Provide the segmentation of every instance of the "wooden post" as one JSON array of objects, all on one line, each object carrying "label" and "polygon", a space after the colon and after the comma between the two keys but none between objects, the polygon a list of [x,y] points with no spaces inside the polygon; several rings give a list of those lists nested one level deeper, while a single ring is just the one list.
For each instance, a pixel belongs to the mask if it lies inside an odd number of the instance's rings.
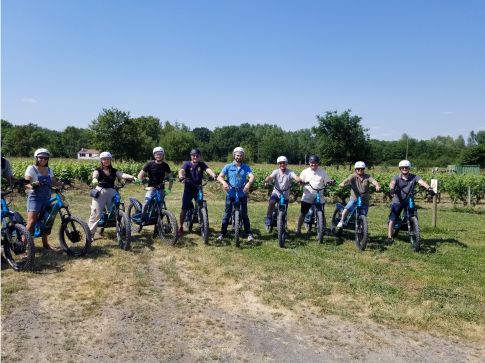
[{"label": "wooden post", "polygon": [[471,188],[472,187],[468,186],[467,202],[467,207],[470,207],[471,205]]},{"label": "wooden post", "polygon": [[438,180],[436,179],[431,179],[431,187],[432,187],[435,194],[433,197],[432,219],[432,228],[436,228],[437,222],[437,202],[438,184]]}]

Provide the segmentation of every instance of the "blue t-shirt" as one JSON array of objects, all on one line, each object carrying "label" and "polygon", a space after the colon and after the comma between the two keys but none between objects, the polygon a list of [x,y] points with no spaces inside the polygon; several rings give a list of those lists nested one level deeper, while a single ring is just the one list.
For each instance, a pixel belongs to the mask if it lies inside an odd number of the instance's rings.
[{"label": "blue t-shirt", "polygon": [[[247,164],[243,163],[240,167],[237,167],[235,162],[225,165],[221,172],[222,174],[226,175],[226,181],[231,185],[239,189],[239,197],[243,197],[247,195],[241,190],[246,183],[249,174],[253,173],[251,169]],[[231,197],[235,196],[235,192],[234,188],[230,188],[228,193]]]}]

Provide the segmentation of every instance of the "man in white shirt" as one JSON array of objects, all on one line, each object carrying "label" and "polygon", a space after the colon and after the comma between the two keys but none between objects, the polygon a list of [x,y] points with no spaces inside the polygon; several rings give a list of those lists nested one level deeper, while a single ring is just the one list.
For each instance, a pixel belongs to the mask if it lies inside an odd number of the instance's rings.
[{"label": "man in white shirt", "polygon": [[[305,169],[301,172],[300,177],[302,183],[309,183],[309,185],[305,185],[303,189],[303,194],[301,202],[301,209],[299,218],[297,224],[296,233],[298,236],[301,232],[301,227],[304,221],[305,216],[310,209],[316,197],[317,193],[320,193],[320,199],[324,204],[324,189],[325,185],[335,183],[324,170],[319,167],[319,157],[315,155],[311,155],[309,158],[309,167]],[[317,191],[313,189],[323,189],[319,191]]]}]

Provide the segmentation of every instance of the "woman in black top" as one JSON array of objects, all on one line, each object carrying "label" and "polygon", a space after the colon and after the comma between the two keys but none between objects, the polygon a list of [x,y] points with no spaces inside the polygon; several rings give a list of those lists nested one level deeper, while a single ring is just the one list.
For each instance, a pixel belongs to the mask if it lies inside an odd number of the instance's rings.
[{"label": "woman in black top", "polygon": [[99,191],[99,196],[96,198],[92,198],[91,210],[91,214],[88,221],[88,225],[91,233],[91,237],[93,238],[102,212],[104,209],[106,204],[110,202],[115,194],[114,184],[116,179],[125,179],[131,181],[135,181],[135,177],[117,170],[118,169],[113,168],[111,163],[112,157],[111,152],[102,152],[100,155],[101,166],[93,171],[93,179],[91,184]]}]

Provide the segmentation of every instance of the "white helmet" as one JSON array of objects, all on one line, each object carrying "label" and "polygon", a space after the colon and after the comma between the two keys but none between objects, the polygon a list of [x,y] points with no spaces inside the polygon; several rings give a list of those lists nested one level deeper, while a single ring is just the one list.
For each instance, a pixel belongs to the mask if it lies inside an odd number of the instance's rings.
[{"label": "white helmet", "polygon": [[277,159],[277,164],[280,164],[278,163],[283,162],[287,164],[288,162],[287,158],[284,156],[279,156]]},{"label": "white helmet", "polygon": [[356,162],[354,165],[354,169],[360,168],[364,168],[364,169],[366,168],[366,164],[364,162],[360,161]]},{"label": "white helmet", "polygon": [[47,149],[43,148],[41,148],[37,149],[34,153],[34,157],[36,157],[42,154],[47,155],[49,157],[50,157],[50,153]]},{"label": "white helmet", "polygon": [[245,152],[244,149],[241,147],[236,147],[233,151],[233,155],[235,155],[237,153],[242,153],[244,156]]},{"label": "white helmet", "polygon": [[409,160],[403,160],[401,161],[400,161],[398,166],[400,167],[398,168],[405,167],[411,168],[411,164]]},{"label": "white helmet", "polygon": [[159,146],[158,146],[154,148],[152,152],[153,155],[158,152],[162,152],[160,153],[165,154],[165,152],[163,148]]},{"label": "white helmet", "polygon": [[99,157],[101,158],[99,159],[106,158],[112,159],[112,154],[110,152],[104,151],[106,152],[101,152]]}]

